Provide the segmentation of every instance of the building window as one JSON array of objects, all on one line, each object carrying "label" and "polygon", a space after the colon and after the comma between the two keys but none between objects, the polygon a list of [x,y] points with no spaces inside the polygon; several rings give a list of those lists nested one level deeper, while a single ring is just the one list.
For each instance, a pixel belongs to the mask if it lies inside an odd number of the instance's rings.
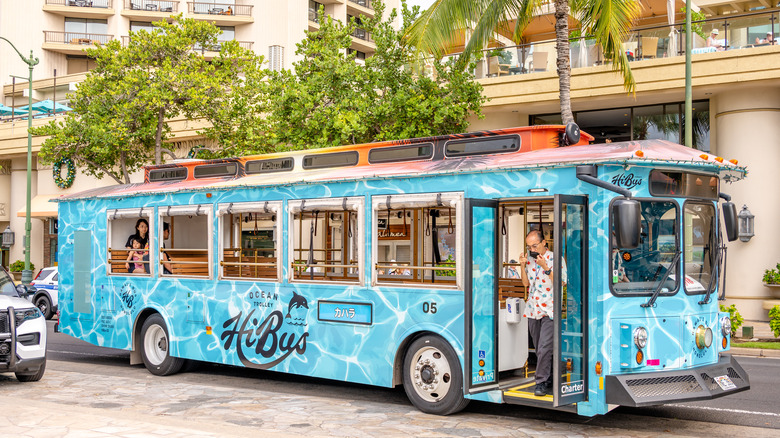
[{"label": "building window", "polygon": [[308,5],[308,20],[319,24],[319,18],[318,14],[319,10],[323,5],[322,4],[312,0],[309,0]]},{"label": "building window", "polygon": [[69,41],[73,38],[80,38],[87,34],[108,34],[108,29],[107,20],[76,18],[65,18],[65,28],[66,36],[65,41]]},{"label": "building window", "polygon": [[273,45],[269,47],[269,68],[274,71],[281,71],[284,66],[284,47],[279,45]]},{"label": "building window", "polygon": [[[618,108],[590,111],[583,111],[574,113],[575,120],[582,130],[594,136],[596,143],[652,139],[658,139],[667,140],[678,144],[684,142],[684,103],[670,103],[668,104]],[[693,147],[700,150],[709,152],[710,148],[709,100],[693,101]],[[560,114],[543,114],[541,115],[532,115],[529,120],[531,125],[556,124],[561,124]]]}]

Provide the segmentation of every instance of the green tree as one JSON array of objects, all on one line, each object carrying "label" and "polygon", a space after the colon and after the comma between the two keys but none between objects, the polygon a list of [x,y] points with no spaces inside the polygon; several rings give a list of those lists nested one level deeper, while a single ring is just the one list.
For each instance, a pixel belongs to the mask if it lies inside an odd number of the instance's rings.
[{"label": "green tree", "polygon": [[[507,36],[517,43],[521,41],[523,31],[538,12],[541,5],[548,4],[549,0],[436,0],[409,29],[407,35],[412,43],[418,46],[424,52],[439,56],[443,54],[459,34],[470,28],[471,35],[461,56],[466,63],[474,54],[486,47],[491,39],[498,34]],[[583,34],[592,35],[601,46],[606,59],[612,60],[613,69],[622,74],[625,88],[629,93],[635,90],[635,82],[622,46],[632,21],[638,14],[640,4],[635,0],[554,0],[554,9],[558,76],[562,120],[564,124],[574,121],[570,103],[571,76],[568,21],[570,13],[581,25]]]},{"label": "green tree", "polygon": [[[418,9],[411,11],[402,4],[402,28],[399,32],[391,27],[398,14],[395,9],[383,20],[384,5],[377,1],[373,3],[376,19],[362,18],[343,24],[329,17],[320,20],[320,30],[308,34],[298,45],[295,53],[302,59],[294,64],[294,71],[269,72],[269,80],[262,84],[247,85],[254,88],[253,95],[265,97],[267,104],[254,107],[253,111],[267,110],[263,117],[257,113],[255,130],[265,143],[281,149],[297,149],[359,143],[461,132],[467,129],[467,118],[471,113],[481,116],[481,106],[485,99],[471,74],[436,61],[431,75],[420,74],[420,66],[414,64],[416,49],[405,42],[402,36]],[[375,54],[365,60],[364,66],[355,60],[356,54],[349,51],[351,36],[358,28],[367,31],[377,48]]]},{"label": "green tree", "polygon": [[[172,24],[164,20],[155,23],[152,31],[131,32],[129,43],[125,48],[118,39],[86,52],[96,62],[96,68],[89,72],[69,101],[74,110],[61,121],[55,121],[34,130],[34,134],[51,136],[43,142],[40,156],[45,163],[71,157],[86,173],[100,178],[107,175],[120,183],[130,183],[130,173],[151,162],[162,163],[162,153],[174,155],[163,146],[171,131],[168,121],[181,116],[191,119],[205,118],[212,121],[203,109],[225,104],[234,93],[234,85],[240,81],[239,74],[245,69],[251,69],[262,60],[250,51],[240,48],[235,41],[218,42],[221,31],[212,24],[178,16]],[[206,50],[220,52],[211,60],[207,60],[203,55]]]}]

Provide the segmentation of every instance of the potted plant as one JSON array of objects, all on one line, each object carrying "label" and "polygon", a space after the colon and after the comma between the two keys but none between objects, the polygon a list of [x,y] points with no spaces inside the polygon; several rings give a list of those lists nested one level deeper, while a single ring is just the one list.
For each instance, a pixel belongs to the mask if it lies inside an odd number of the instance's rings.
[{"label": "potted plant", "polygon": [[765,270],[762,281],[765,286],[769,287],[773,294],[775,298],[780,298],[780,263],[778,263],[774,269],[769,269]]},{"label": "potted plant", "polygon": [[[17,260],[9,266],[9,270],[13,276],[15,280],[19,281],[21,280],[22,272],[25,266],[25,262],[22,260]],[[30,270],[34,270],[34,265],[30,262]]]}]

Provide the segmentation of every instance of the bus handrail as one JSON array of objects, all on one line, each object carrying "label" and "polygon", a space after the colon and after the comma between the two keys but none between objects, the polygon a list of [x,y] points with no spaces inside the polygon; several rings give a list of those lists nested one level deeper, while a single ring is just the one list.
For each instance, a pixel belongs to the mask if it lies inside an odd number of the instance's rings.
[{"label": "bus handrail", "polygon": [[358,268],[358,264],[330,264],[318,263],[312,264],[291,262],[291,268],[311,267],[316,268]]},{"label": "bus handrail", "polygon": [[230,262],[220,261],[220,266],[262,266],[275,267],[277,263],[264,263],[242,262]]},{"label": "bus handrail", "polygon": [[398,265],[383,265],[375,264],[375,269],[379,269],[394,268],[424,270],[442,270],[455,271],[457,267],[453,267],[441,266],[440,267],[434,266],[429,267],[427,266],[420,266]]}]

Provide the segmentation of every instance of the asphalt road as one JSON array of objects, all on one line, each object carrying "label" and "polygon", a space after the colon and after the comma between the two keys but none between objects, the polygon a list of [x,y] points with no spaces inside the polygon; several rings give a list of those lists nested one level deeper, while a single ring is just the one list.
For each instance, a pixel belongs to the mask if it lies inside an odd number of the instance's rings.
[{"label": "asphalt road", "polygon": [[[712,423],[716,429],[718,424],[780,429],[780,402],[776,390],[780,385],[780,359],[740,357],[739,362],[748,373],[751,381],[751,390],[714,400],[686,403],[677,403],[658,407],[642,408],[620,407],[606,415],[590,418],[562,412],[520,406],[473,402],[467,407],[467,411],[480,414],[582,424],[614,428],[640,429],[646,417],[674,420],[686,420]],[[304,395],[314,393],[326,397],[372,401],[382,400],[385,404],[410,405],[402,388],[380,388],[236,367],[208,364],[198,364],[187,370],[186,380],[194,382],[207,378],[212,383],[235,385],[238,380],[244,385],[255,386],[263,390],[287,394]],[[49,359],[77,363],[104,365],[97,372],[108,375],[122,376],[124,370],[129,369],[129,352],[95,346],[53,331],[53,322],[49,321]],[[675,427],[672,420],[669,428]]]}]

